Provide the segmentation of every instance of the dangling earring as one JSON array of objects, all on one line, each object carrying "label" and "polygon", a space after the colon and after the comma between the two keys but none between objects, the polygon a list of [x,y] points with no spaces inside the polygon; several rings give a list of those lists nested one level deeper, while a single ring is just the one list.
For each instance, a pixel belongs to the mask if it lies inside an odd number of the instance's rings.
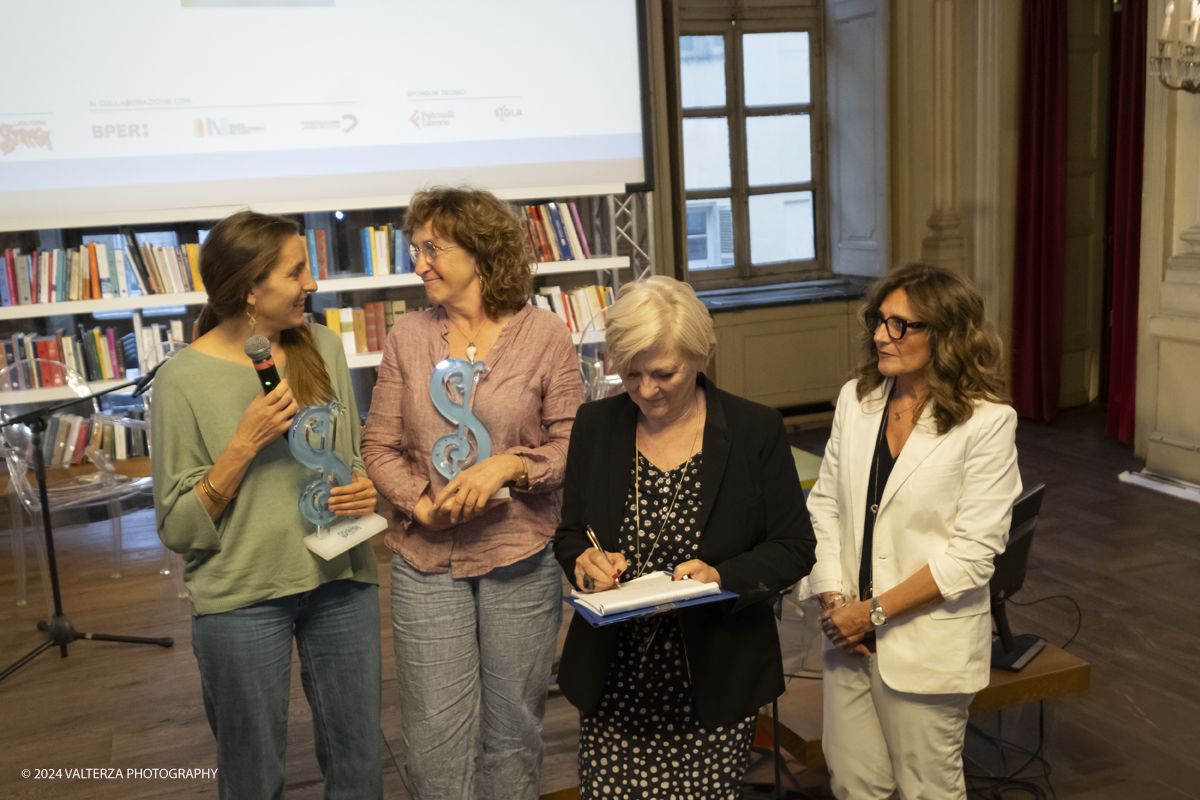
[{"label": "dangling earring", "polygon": [[253,305],[247,307],[247,314],[250,326],[252,331],[256,329],[257,319],[255,308]]}]

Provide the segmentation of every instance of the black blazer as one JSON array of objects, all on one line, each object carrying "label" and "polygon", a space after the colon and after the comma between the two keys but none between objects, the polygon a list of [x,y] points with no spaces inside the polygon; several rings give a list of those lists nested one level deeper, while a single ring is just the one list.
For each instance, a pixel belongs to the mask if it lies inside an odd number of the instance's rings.
[{"label": "black blazer", "polygon": [[[782,658],[771,603],[776,594],[805,577],[814,564],[815,538],[781,417],[777,411],[719,390],[701,373],[697,383],[704,388],[707,406],[701,472],[700,544],[696,557],[719,570],[723,587],[740,598],[678,611],[698,713],[705,726],[727,725],[749,716],[784,692]],[[635,452],[637,407],[627,393],[582,405],[572,431],[563,488],[562,520],[554,541],[555,554],[572,584],[576,558],[590,546],[584,530],[590,524],[603,548],[615,551]],[[584,713],[591,713],[600,700],[616,644],[618,624],[595,629],[577,614],[569,629],[558,675],[559,685],[567,698]]]}]

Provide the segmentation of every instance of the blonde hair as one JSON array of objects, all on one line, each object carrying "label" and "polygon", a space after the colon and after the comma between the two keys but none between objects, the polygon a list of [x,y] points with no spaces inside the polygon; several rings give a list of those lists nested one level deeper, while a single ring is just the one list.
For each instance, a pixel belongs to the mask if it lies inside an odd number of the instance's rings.
[{"label": "blonde hair", "polygon": [[872,330],[868,330],[865,321],[867,313],[876,312],[892,291],[903,289],[916,320],[927,324],[930,360],[923,368],[938,434],[942,434],[972,417],[975,401],[1008,402],[1002,369],[1002,342],[994,327],[985,317],[982,297],[966,279],[954,272],[921,263],[911,263],[882,277],[870,287],[864,306],[859,310],[861,359],[854,373],[859,380],[855,391],[860,401],[886,380],[878,368],[879,357]]},{"label": "blonde hair", "polygon": [[532,294],[533,281],[532,264],[534,257],[514,207],[487,191],[467,188],[434,187],[413,194],[402,224],[402,233],[411,242],[415,230],[428,222],[433,233],[451,240],[475,257],[482,284],[482,301],[485,312],[493,318],[505,311],[518,311],[527,304]]},{"label": "blonde hair", "polygon": [[607,352],[616,371],[622,375],[639,352],[660,347],[673,347],[702,370],[711,358],[717,344],[711,317],[691,286],[666,276],[654,276],[647,279],[627,284],[621,288],[618,301],[607,309],[605,339]]}]

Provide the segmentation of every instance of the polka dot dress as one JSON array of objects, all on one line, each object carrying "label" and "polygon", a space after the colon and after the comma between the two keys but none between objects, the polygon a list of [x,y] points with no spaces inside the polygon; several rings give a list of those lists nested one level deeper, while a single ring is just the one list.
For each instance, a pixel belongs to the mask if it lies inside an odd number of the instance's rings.
[{"label": "polka dot dress", "polygon": [[[662,798],[666,800],[714,800],[739,797],[757,720],[753,714],[735,725],[705,728],[696,714],[684,644],[676,612],[622,622],[615,656],[601,700],[594,713],[581,717],[579,760],[580,797],[619,800],[630,798]],[[700,534],[696,521],[700,508],[700,452],[688,463],[668,472],[661,472],[639,453],[641,530],[636,530],[635,497],[632,475],[618,543],[632,570],[637,570],[638,549],[643,560],[650,556],[644,572],[668,569],[696,557]],[[683,479],[674,510],[655,546],[655,541],[683,473]]]}]

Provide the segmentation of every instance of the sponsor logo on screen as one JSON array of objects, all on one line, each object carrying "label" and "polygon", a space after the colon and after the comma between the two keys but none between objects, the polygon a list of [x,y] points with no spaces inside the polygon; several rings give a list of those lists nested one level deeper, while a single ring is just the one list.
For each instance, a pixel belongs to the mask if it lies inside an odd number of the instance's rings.
[{"label": "sponsor logo on screen", "polygon": [[512,108],[505,105],[501,105],[495,109],[494,114],[495,118],[502,122],[511,119],[524,116],[521,108]]},{"label": "sponsor logo on screen", "polygon": [[410,120],[416,127],[421,128],[444,126],[449,126],[455,117],[454,111],[434,111],[416,110],[410,118]]},{"label": "sponsor logo on screen", "polygon": [[53,150],[51,139],[51,131],[44,121],[33,123],[20,122],[9,124],[0,124],[0,154],[6,156],[10,154],[18,147]]},{"label": "sponsor logo on screen", "polygon": [[224,118],[217,119],[207,118],[194,118],[193,123],[195,136],[199,138],[265,134],[265,126],[249,124],[242,122],[231,122]]},{"label": "sponsor logo on screen", "polygon": [[95,125],[91,126],[93,138],[98,139],[127,138],[146,138],[150,136],[150,125],[143,123],[126,123],[124,124],[115,124]]}]

